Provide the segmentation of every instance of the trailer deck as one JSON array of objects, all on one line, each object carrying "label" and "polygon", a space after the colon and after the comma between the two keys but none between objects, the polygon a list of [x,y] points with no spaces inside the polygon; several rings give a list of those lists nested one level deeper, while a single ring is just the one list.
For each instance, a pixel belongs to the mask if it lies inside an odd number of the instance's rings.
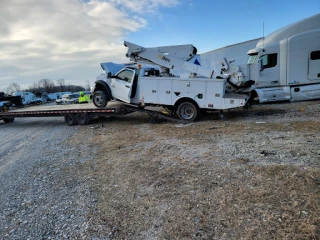
[{"label": "trailer deck", "polygon": [[140,112],[148,114],[152,119],[153,124],[158,119],[166,119],[168,120],[181,121],[169,115],[162,112],[147,109],[143,109],[130,105],[120,103],[116,102],[110,102],[106,108],[96,108],[92,103],[84,104],[57,105],[46,104],[39,106],[34,106],[22,108],[0,113],[0,119],[2,119],[7,123],[13,122],[14,118],[37,117],[53,117],[60,116],[64,117],[66,123],[70,126],[79,124],[80,125],[85,125],[89,123],[91,119],[95,117],[106,116],[122,116],[134,112]]}]

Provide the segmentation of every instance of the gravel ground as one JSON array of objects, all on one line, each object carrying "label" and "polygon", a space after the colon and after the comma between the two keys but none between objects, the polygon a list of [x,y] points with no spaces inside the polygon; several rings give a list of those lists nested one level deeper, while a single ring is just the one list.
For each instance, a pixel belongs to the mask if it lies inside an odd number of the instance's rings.
[{"label": "gravel ground", "polygon": [[75,146],[68,144],[68,140],[79,131],[79,127],[68,127],[61,118],[45,118],[41,119],[17,119],[13,124],[0,124],[1,135],[3,140],[0,149],[0,180],[1,184],[0,191],[0,239],[77,239],[85,236],[87,225],[86,213],[92,197],[88,186],[88,182],[84,179],[74,178],[70,171],[74,170],[76,165],[82,162],[90,160],[94,155],[94,148],[87,148],[85,143]]},{"label": "gravel ground", "polygon": [[[67,127],[62,118],[18,119],[10,124],[0,123],[0,130],[3,141],[0,147],[0,239],[161,239],[165,236],[171,239],[179,239],[176,234],[181,234],[181,226],[171,229],[179,216],[188,223],[192,216],[169,213],[168,208],[179,209],[181,200],[196,192],[190,201],[202,201],[202,194],[208,194],[204,191],[193,190],[194,186],[206,186],[209,190],[207,179],[202,179],[199,173],[208,176],[212,174],[217,182],[223,182],[223,171],[237,175],[240,169],[251,169],[250,166],[296,166],[308,169],[316,169],[320,167],[319,133],[320,101],[289,104],[270,104],[258,106],[248,112],[244,111],[233,111],[226,114],[228,119],[224,121],[219,120],[217,113],[209,113],[200,121],[186,125],[168,122],[152,125],[142,114],[133,114],[120,118],[116,117],[102,121],[97,121],[88,126]],[[208,222],[206,233],[199,233],[204,229],[200,228],[189,239],[212,239],[209,231],[215,231],[214,239],[229,239],[225,236],[240,236],[231,231],[222,233],[218,221],[204,217]],[[143,218],[149,215],[143,204],[154,210],[154,204],[160,204],[160,211],[151,218]],[[184,171],[194,177],[189,178],[179,177]],[[165,198],[169,195],[182,197],[175,200]],[[218,190],[216,196],[226,197],[221,189],[221,194]],[[210,230],[210,223],[218,225],[214,230]],[[149,224],[156,222],[156,227],[147,228]],[[189,225],[185,225],[185,234],[190,230]],[[246,175],[237,178],[242,182]],[[142,217],[137,216],[141,207]],[[193,225],[202,223],[194,220]],[[129,200],[130,204],[121,202]],[[165,223],[168,218],[172,222]],[[158,189],[165,192],[164,196]]]}]

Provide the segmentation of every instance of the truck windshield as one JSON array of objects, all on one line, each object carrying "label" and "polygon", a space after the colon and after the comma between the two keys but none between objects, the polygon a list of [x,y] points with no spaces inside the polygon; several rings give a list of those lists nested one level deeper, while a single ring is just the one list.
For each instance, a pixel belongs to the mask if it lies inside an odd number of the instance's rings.
[{"label": "truck windshield", "polygon": [[130,69],[134,71],[135,72],[135,76],[138,76],[140,72],[140,69],[136,68],[128,67]]},{"label": "truck windshield", "polygon": [[256,62],[258,54],[257,56],[257,54],[255,55],[250,55],[248,59],[248,62],[246,63],[251,64],[255,62]]}]

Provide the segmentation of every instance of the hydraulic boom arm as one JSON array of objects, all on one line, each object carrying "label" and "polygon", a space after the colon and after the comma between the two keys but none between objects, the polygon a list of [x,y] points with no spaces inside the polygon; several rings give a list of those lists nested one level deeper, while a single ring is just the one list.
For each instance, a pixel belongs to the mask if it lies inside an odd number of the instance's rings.
[{"label": "hydraulic boom arm", "polygon": [[149,48],[145,48],[141,46],[125,41],[124,44],[128,49],[126,56],[131,60],[137,62],[150,62],[161,66],[170,69],[183,69],[195,74],[210,78],[214,78],[214,70],[210,69],[188,62],[192,58],[197,54],[197,50],[192,44],[186,45],[178,45],[168,46]]}]

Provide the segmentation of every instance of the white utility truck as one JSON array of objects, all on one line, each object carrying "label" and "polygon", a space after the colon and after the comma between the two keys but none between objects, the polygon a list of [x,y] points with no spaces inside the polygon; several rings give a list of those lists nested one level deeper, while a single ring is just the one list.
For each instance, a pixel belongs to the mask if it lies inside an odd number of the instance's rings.
[{"label": "white utility truck", "polygon": [[[278,101],[298,101],[320,99],[320,13],[282,28],[268,35],[257,43],[256,48],[252,49],[248,51],[249,58],[247,64],[237,65],[228,63],[226,59],[221,59],[220,63],[223,73],[231,75],[230,81],[231,83],[227,88],[228,91],[242,92],[251,92],[251,99],[258,99],[260,103]],[[249,88],[240,88],[237,86],[252,80],[253,85]],[[231,84],[238,82],[236,85]]]},{"label": "white utility truck", "polygon": [[[126,56],[136,63],[125,67],[120,70],[118,65],[107,64],[101,65],[108,74],[102,74],[98,76],[93,91],[93,102],[96,107],[103,108],[107,105],[108,101],[115,99],[123,102],[129,104],[142,107],[150,105],[162,106],[174,112],[180,119],[190,121],[195,120],[201,110],[222,110],[241,107],[245,106],[249,98],[249,94],[226,93],[225,89],[227,79],[230,75],[216,75],[212,69],[205,68],[196,64],[189,62],[197,53],[197,49],[191,45],[181,45],[147,48],[127,42],[123,43],[128,49]],[[190,72],[190,77],[184,78],[175,77],[170,74],[171,69],[182,69]],[[115,70],[119,71],[114,74]]]}]

